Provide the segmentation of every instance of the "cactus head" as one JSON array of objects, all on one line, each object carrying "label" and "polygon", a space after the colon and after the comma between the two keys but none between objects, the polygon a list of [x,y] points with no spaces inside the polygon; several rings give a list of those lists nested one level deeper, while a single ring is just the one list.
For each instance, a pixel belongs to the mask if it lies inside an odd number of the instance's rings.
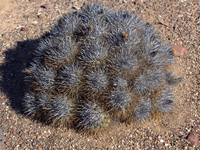
[{"label": "cactus head", "polygon": [[77,128],[79,131],[88,133],[93,134],[107,130],[109,128],[110,120],[108,113],[104,112],[101,107],[97,104],[92,102],[87,102],[87,103],[80,105],[77,112],[77,119],[78,125],[77,123]]}]

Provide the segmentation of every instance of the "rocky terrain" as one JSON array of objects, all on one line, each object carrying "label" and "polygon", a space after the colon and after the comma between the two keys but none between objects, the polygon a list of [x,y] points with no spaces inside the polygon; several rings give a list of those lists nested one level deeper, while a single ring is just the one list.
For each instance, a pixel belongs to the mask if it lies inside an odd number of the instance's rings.
[{"label": "rocky terrain", "polygon": [[[0,18],[1,22],[0,31],[0,59],[1,63],[0,68],[0,82],[1,86],[0,97],[0,149],[13,149],[18,150],[24,149],[28,150],[37,149],[59,150],[64,149],[199,149],[200,123],[200,81],[199,83],[200,75],[199,69],[200,63],[200,56],[198,52],[200,45],[200,2],[196,0],[111,0],[107,1],[103,0],[98,1],[80,0],[19,0],[1,0],[0,5]],[[28,52],[35,49],[34,45],[37,43],[39,38],[51,29],[58,18],[69,11],[76,11],[90,2],[104,4],[115,10],[122,9],[132,11],[141,18],[153,25],[162,36],[164,42],[169,43],[174,46],[174,51],[176,54],[176,63],[172,67],[176,77],[182,77],[183,81],[174,89],[176,93],[176,100],[173,112],[154,120],[132,125],[127,125],[123,124],[105,134],[96,136],[88,136],[77,133],[73,130],[68,130],[64,128],[55,128],[33,121],[21,114],[21,100],[23,96],[23,88],[24,81],[23,74],[24,70],[29,64],[31,57]]]}]

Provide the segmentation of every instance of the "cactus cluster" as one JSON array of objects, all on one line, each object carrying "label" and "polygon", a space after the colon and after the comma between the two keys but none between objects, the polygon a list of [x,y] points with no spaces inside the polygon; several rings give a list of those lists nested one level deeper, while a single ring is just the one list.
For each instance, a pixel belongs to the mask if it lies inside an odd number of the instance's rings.
[{"label": "cactus cluster", "polygon": [[41,120],[51,123],[56,126],[65,126],[70,128],[74,128],[80,131],[92,133],[97,133],[109,128],[118,122],[123,123],[128,123],[146,120],[151,118],[156,115],[168,112],[172,110],[174,100],[172,87],[178,82],[169,70],[170,65],[175,61],[171,46],[164,43],[155,28],[127,11],[114,11],[102,5],[93,4],[89,5],[77,12],[70,12],[60,18],[48,34],[43,38],[41,38],[38,48],[34,53],[34,61],[28,69],[29,73],[26,78],[28,90],[24,97],[24,113],[34,119]]}]

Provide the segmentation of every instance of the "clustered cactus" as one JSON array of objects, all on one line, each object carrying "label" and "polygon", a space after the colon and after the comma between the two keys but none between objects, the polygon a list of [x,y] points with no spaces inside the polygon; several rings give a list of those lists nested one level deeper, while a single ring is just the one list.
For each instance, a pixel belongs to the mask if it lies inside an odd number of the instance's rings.
[{"label": "clustered cactus", "polygon": [[170,65],[174,62],[174,56],[171,46],[163,43],[161,38],[155,29],[150,25],[127,11],[114,11],[102,5],[92,4],[94,5],[88,5],[80,11],[74,12],[70,12],[60,18],[48,35],[41,39],[38,48],[33,55],[35,56],[32,65],[28,68],[29,72],[27,77],[28,91],[24,97],[24,113],[34,119],[41,120],[51,123],[56,126],[62,126],[71,127],[83,132],[96,133],[103,131],[118,122],[123,123],[128,123],[141,121],[149,119],[158,114],[162,114],[172,110],[174,100],[172,87],[178,82],[169,70]]}]

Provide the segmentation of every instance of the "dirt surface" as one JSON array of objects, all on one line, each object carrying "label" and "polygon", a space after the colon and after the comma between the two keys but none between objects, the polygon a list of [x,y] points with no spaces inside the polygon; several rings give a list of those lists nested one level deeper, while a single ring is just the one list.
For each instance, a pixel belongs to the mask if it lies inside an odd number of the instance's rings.
[{"label": "dirt surface", "polygon": [[153,25],[162,36],[164,41],[173,45],[181,45],[187,50],[183,57],[176,57],[177,61],[172,68],[176,76],[183,78],[183,82],[173,89],[176,91],[176,100],[173,112],[154,120],[127,126],[123,124],[112,130],[102,135],[96,136],[85,136],[77,133],[73,130],[69,130],[60,128],[54,128],[32,121],[20,113],[22,108],[20,103],[24,93],[23,87],[24,85],[24,77],[23,70],[29,65],[31,58],[28,53],[36,48],[37,41],[44,33],[49,31],[58,18],[64,13],[71,11],[75,11],[85,4],[89,3],[89,1],[81,0],[76,1],[70,0],[0,0],[0,18],[1,22],[0,31],[0,71],[1,76],[0,109],[0,127],[3,133],[2,138],[0,136],[0,149],[4,142],[5,149],[11,150],[12,149],[18,150],[25,149],[45,149],[49,150],[66,149],[157,149],[200,149],[200,142],[193,143],[187,138],[190,133],[200,136],[200,81],[199,83],[200,76],[199,72],[200,60],[199,50],[200,44],[200,2],[197,0],[158,0],[154,1],[142,0],[136,5],[135,1],[127,0],[112,0],[110,1],[106,0],[98,1],[114,9],[123,9],[133,11],[143,19]]}]

